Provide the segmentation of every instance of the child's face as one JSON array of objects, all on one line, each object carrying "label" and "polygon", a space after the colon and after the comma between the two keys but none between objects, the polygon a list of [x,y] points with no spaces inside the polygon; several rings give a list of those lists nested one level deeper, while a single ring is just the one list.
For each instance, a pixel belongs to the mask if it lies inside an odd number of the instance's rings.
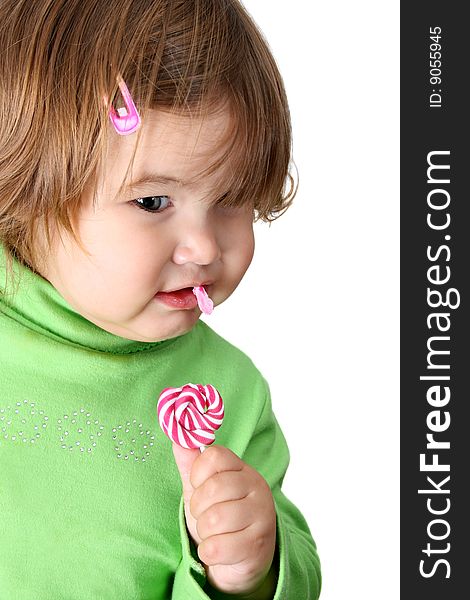
[{"label": "child's face", "polygon": [[[224,112],[208,117],[203,121],[156,111],[142,124],[143,133],[134,164],[131,180],[135,181],[151,173],[177,181],[144,182],[116,197],[132,154],[136,135],[113,137],[105,173],[101,173],[98,188],[98,207],[93,210],[91,193],[85,197],[76,227],[85,247],[92,256],[87,257],[69,235],[62,233],[63,245],[55,235],[53,250],[41,272],[76,311],[103,329],[128,339],[149,342],[171,338],[187,332],[195,325],[201,313],[199,308],[183,309],[171,307],[154,297],[158,291],[170,291],[208,282],[205,287],[215,306],[227,299],[236,288],[250,264],[254,253],[253,209],[242,208],[228,209],[209,205],[214,199],[215,178],[224,173],[219,171],[192,182],[194,178],[214,160],[216,146],[229,123],[228,114]],[[141,205],[153,212],[144,211]]]}]

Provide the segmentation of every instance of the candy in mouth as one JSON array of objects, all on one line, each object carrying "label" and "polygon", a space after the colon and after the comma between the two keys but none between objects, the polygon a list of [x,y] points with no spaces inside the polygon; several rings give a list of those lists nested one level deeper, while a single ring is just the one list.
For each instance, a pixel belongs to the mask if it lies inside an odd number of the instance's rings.
[{"label": "candy in mouth", "polygon": [[203,286],[198,286],[193,288],[193,292],[196,297],[199,307],[202,312],[206,314],[211,314],[213,311],[213,302],[208,296],[206,291]]}]

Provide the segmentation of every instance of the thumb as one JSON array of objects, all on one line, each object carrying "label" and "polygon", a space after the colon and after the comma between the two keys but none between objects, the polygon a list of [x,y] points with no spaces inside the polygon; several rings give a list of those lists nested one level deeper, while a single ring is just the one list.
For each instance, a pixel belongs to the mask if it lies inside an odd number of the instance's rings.
[{"label": "thumb", "polygon": [[183,448],[177,444],[173,443],[173,452],[177,468],[181,477],[186,523],[191,536],[197,545],[201,541],[197,533],[196,522],[190,511],[190,502],[194,489],[190,481],[191,470],[194,462],[200,454],[200,451],[196,449],[187,449]]},{"label": "thumb", "polygon": [[173,452],[176,464],[181,478],[183,489],[183,493],[186,503],[187,495],[189,500],[194,490],[190,480],[190,476],[193,463],[200,454],[199,449],[186,449],[173,442]]}]

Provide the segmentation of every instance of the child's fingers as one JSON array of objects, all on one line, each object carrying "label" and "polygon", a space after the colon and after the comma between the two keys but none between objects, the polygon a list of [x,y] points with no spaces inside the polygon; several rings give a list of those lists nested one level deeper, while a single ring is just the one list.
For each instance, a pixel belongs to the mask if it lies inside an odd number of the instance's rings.
[{"label": "child's fingers", "polygon": [[215,445],[207,448],[197,459],[192,466],[191,475],[191,483],[194,488],[197,488],[208,479],[215,474],[225,471],[241,471],[245,464],[240,458],[230,450],[222,446]]},{"label": "child's fingers", "polygon": [[202,541],[198,547],[198,553],[199,557],[207,566],[220,565],[238,565],[242,569],[241,563],[245,562],[252,569],[257,565],[271,564],[274,551],[273,535],[254,524],[240,531],[212,536]]},{"label": "child's fingers", "polygon": [[198,517],[197,522],[197,531],[201,540],[224,533],[228,533],[240,531],[248,527],[253,523],[254,517],[252,509],[252,502],[250,496],[241,500],[222,502],[212,506]]},{"label": "child's fingers", "polygon": [[205,481],[196,489],[193,492],[190,504],[191,514],[197,519],[213,505],[230,501],[240,500],[246,497],[250,492],[252,488],[251,478],[247,476],[246,470],[240,471],[225,471],[217,473]]}]

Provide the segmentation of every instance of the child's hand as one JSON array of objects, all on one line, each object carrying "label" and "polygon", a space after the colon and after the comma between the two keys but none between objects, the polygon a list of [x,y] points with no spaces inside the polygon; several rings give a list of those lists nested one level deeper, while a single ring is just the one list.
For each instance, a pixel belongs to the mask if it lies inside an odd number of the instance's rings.
[{"label": "child's hand", "polygon": [[206,567],[208,581],[211,586],[226,593],[256,598],[272,598],[275,586],[273,577],[268,577],[274,556],[276,536],[276,518],[273,498],[270,488],[262,476],[225,447],[215,445],[209,447],[202,453],[197,450],[187,450],[173,443],[173,451],[182,481],[186,523],[191,536],[197,547],[199,557]]}]

